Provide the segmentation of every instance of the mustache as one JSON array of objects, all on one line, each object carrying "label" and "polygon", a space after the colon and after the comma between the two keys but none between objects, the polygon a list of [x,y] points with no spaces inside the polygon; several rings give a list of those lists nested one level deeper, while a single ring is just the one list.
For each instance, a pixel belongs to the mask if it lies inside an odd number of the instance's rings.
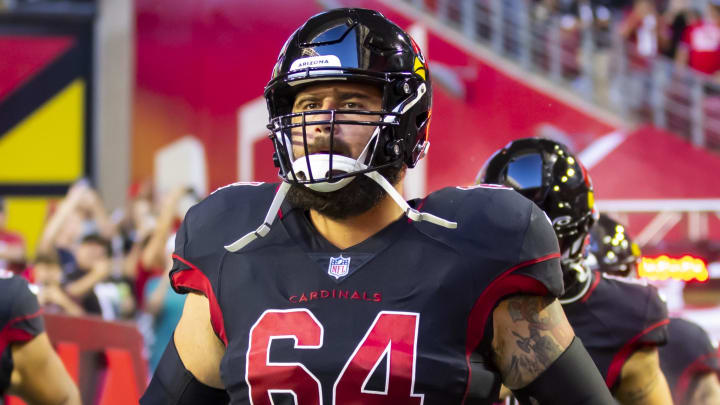
[{"label": "mustache", "polygon": [[[335,155],[351,156],[351,148],[348,143],[341,139],[333,139],[332,150],[331,149],[330,140],[330,136],[307,136],[308,143],[307,148],[308,154],[323,153],[331,153]],[[297,147],[304,148],[305,145],[301,137],[297,137],[293,136],[291,140],[291,144]]]}]

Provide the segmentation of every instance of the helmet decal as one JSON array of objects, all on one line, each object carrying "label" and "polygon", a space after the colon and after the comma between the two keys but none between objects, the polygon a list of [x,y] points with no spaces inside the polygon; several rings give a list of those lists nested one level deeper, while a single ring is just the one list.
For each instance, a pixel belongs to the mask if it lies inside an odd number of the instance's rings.
[{"label": "helmet decal", "polygon": [[324,55],[320,56],[316,56],[300,58],[293,61],[289,70],[294,71],[302,69],[318,67],[340,67],[341,65],[340,59],[335,55]]},{"label": "helmet decal", "polygon": [[426,79],[426,69],[424,63],[420,60],[421,59],[417,56],[416,55],[414,64],[413,71],[424,80]]}]

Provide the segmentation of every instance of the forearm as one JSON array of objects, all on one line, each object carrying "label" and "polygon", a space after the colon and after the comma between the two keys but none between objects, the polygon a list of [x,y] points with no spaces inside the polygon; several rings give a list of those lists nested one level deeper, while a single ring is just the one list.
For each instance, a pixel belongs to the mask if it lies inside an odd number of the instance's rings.
[{"label": "forearm", "polygon": [[[600,373],[578,337],[576,337],[567,349],[546,369],[536,379],[526,386],[520,389],[513,390],[514,395],[519,399],[521,404],[560,405],[607,405],[615,403]],[[562,389],[558,389],[561,385]]]},{"label": "forearm", "polygon": [[55,303],[60,306],[64,312],[70,315],[75,316],[80,316],[85,314],[84,309],[63,292],[60,292],[61,295]]},{"label": "forearm", "polygon": [[621,371],[621,378],[620,383],[615,392],[615,396],[622,405],[651,405],[672,404],[672,397],[666,380],[660,366],[656,347],[638,349],[628,360]]},{"label": "forearm", "polygon": [[17,262],[22,261],[25,257],[25,250],[23,246],[9,246],[4,249],[0,250],[0,259],[6,260],[12,262]]},{"label": "forearm", "polygon": [[[561,405],[603,405],[612,403],[612,398],[596,366],[578,338],[576,338],[558,301],[549,297],[527,296],[520,295],[503,300],[493,312],[494,335],[492,344],[495,362],[503,378],[503,384],[512,390],[517,398],[521,399],[523,404],[529,403]],[[563,390],[556,389],[562,384]]]},{"label": "forearm", "polygon": [[103,237],[108,239],[112,238],[116,231],[116,226],[112,222],[103,204],[98,199],[94,204],[92,208],[92,215],[98,227],[99,232]]},{"label": "forearm", "polygon": [[106,274],[98,271],[90,271],[84,276],[77,280],[67,284],[64,289],[67,294],[74,298],[81,298],[94,288],[96,284],[104,280]]},{"label": "forearm", "polygon": [[40,250],[46,250],[52,248],[63,225],[72,211],[76,209],[78,200],[73,196],[69,196],[62,201],[54,215],[51,216],[44,229],[39,246]]},{"label": "forearm", "polygon": [[493,341],[493,350],[495,354],[495,362],[501,373],[505,385],[511,389],[521,388],[535,379],[560,356],[572,341],[574,334],[559,303],[552,298],[524,296],[515,296],[502,301],[494,311],[493,319],[495,334]]}]

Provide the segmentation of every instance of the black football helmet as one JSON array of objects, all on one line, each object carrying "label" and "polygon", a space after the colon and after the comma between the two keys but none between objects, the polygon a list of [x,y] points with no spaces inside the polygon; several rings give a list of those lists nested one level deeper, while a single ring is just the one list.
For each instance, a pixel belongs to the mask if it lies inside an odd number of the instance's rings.
[{"label": "black football helmet", "polygon": [[636,274],[637,265],[641,258],[641,252],[639,246],[633,242],[627,233],[625,227],[605,214],[600,214],[599,218],[590,231],[590,236],[589,253],[594,256],[598,270],[611,274],[624,277],[630,276]]},{"label": "black football helmet", "polygon": [[[275,162],[283,179],[292,184],[302,184],[321,192],[334,191],[345,185],[353,176],[393,165],[405,164],[412,169],[429,147],[428,134],[431,111],[432,87],[428,67],[420,50],[408,34],[377,11],[354,8],[342,8],[328,11],[314,16],[290,36],[281,51],[264,94],[267,102],[270,119],[269,127],[275,150]],[[351,111],[368,118],[363,121],[350,121],[337,118],[344,110],[319,110],[297,113],[292,112],[295,95],[305,86],[323,81],[348,81],[374,84],[380,88],[383,96],[382,109],[378,111]],[[329,125],[331,135],[335,124],[372,126],[376,128],[362,155],[357,159],[349,159],[332,152],[308,156],[305,124],[310,125]],[[294,156],[289,132],[294,128],[301,128],[306,152],[304,156]]]},{"label": "black football helmet", "polygon": [[586,170],[576,157],[562,144],[552,140],[535,138],[526,138],[513,141],[497,152],[487,161],[476,179],[476,183],[502,184],[511,187],[538,205],[548,216],[557,235],[562,256],[563,271],[568,275],[570,269],[576,269],[582,263],[586,239],[590,228],[594,222],[594,199],[592,182]]},{"label": "black football helmet", "polygon": [[[412,169],[429,148],[428,132],[431,114],[432,85],[427,64],[419,48],[408,34],[377,11],[355,8],[339,8],[315,15],[290,36],[281,50],[265,92],[270,121],[268,127],[275,150],[274,159],[283,180],[263,222],[258,228],[225,247],[230,252],[238,251],[255,239],[268,234],[283,200],[293,184],[303,186],[319,192],[331,192],[341,189],[358,175],[365,175],[377,183],[396,203],[410,220],[430,222],[451,229],[456,228],[458,224],[412,208],[388,180],[377,171],[381,168],[406,166]],[[382,92],[382,105],[379,111],[359,110],[315,110],[292,113],[295,96],[306,86],[334,82],[366,83],[376,86]],[[373,132],[359,157],[351,158],[334,151],[334,125],[356,125],[374,127]],[[329,152],[309,154],[307,126],[329,125]],[[293,150],[292,132],[301,132],[304,154],[295,157]],[[365,118],[351,120],[343,115],[361,116]]]}]

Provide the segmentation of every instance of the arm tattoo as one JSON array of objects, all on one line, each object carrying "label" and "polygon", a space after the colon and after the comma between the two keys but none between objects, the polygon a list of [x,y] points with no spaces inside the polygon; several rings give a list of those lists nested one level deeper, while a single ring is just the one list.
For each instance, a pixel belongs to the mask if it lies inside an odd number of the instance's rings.
[{"label": "arm tattoo", "polygon": [[[567,322],[559,304],[553,305],[554,299],[546,297],[518,296],[505,300],[495,311],[496,316],[505,320],[502,327],[507,333],[494,339],[493,344],[497,364],[505,378],[506,386],[513,388],[519,388],[532,381],[546,369],[563,353],[564,349],[572,338],[571,330],[568,338]],[[563,345],[559,342],[568,342]]]}]

